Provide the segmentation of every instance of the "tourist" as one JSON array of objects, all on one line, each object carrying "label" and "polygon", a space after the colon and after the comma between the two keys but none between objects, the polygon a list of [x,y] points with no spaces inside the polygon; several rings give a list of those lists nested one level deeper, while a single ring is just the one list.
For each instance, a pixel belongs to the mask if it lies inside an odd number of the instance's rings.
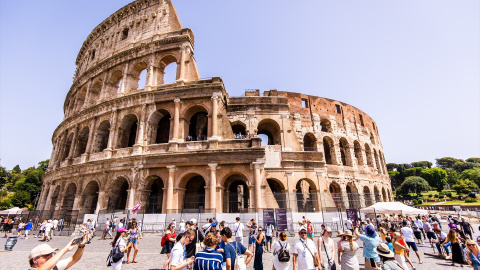
[{"label": "tourist", "polygon": [[438,241],[435,243],[439,254],[442,254],[441,247],[442,246],[443,246],[446,252],[447,258],[448,258],[450,254],[449,251],[449,246],[451,246],[451,244],[448,240],[447,238],[447,234],[438,229],[435,231]]},{"label": "tourist", "polygon": [[438,239],[436,239],[436,236],[431,225],[428,221],[425,220],[423,223],[423,227],[427,236],[428,239],[431,246],[432,248],[433,246],[433,242]]},{"label": "tourist", "polygon": [[203,242],[206,247],[204,251],[198,252],[195,256],[193,267],[194,270],[218,270],[222,269],[223,255],[219,253],[214,250],[218,243],[218,239],[214,233],[210,232],[205,237]]},{"label": "tourist", "polygon": [[255,270],[263,270],[263,252],[265,244],[265,235],[263,231],[262,227],[258,227],[257,235],[253,237],[255,240],[254,267]]},{"label": "tourist", "polygon": [[207,219],[205,224],[202,227],[204,234],[206,235],[212,225],[213,221],[213,220],[214,219],[211,218]]},{"label": "tourist", "polygon": [[[293,252],[293,270],[309,270],[316,269],[320,266],[323,265],[321,260],[319,257],[316,245],[313,241],[307,238],[307,233],[305,228],[300,227],[299,234],[300,237],[294,244],[292,252]],[[314,264],[318,263],[318,265]]]},{"label": "tourist", "polygon": [[338,264],[340,264],[341,253],[340,248],[341,244],[346,240],[344,236],[344,232],[340,230],[338,230],[337,233],[337,237],[340,238],[338,242],[337,240],[337,252]]},{"label": "tourist", "polygon": [[8,237],[8,233],[11,233],[11,231],[13,227],[13,219],[7,217],[4,221],[4,227],[3,225],[4,233],[4,238],[7,238]]},{"label": "tourist", "polygon": [[236,222],[233,227],[233,232],[235,235],[235,241],[240,243],[243,244],[243,232],[245,228],[243,224],[243,223],[240,222],[240,217],[236,217]]},{"label": "tourist", "polygon": [[413,269],[416,269],[414,268],[412,263],[409,259],[409,258],[405,256],[405,252],[409,250],[409,249],[404,242],[400,233],[396,232],[393,234],[393,238],[392,242],[395,254],[395,259],[404,269],[408,269],[408,267],[406,263],[406,259],[409,262]]},{"label": "tourist", "polygon": [[426,240],[426,237],[425,232],[423,228],[423,223],[420,217],[420,215],[416,216],[416,219],[414,223],[415,227],[417,227],[421,232],[423,236],[423,239],[421,242],[423,245],[423,241],[424,240]]},{"label": "tourist", "polygon": [[85,234],[83,237],[83,241],[79,244],[77,249],[73,256],[69,258],[61,260],[61,259],[65,253],[69,252],[76,246],[73,239],[67,243],[67,244],[63,249],[59,250],[53,248],[47,244],[42,244],[32,249],[29,255],[29,262],[31,267],[36,269],[43,270],[57,269],[60,270],[67,269],[71,267],[80,260],[83,254],[86,240]]},{"label": "tourist", "polygon": [[189,265],[193,264],[195,257],[186,255],[187,252],[186,247],[188,244],[192,243],[195,238],[195,230],[187,230],[183,235],[181,239],[174,246],[171,252],[170,266],[170,270],[186,270]]},{"label": "tourist", "polygon": [[455,263],[459,263],[463,268],[464,261],[463,258],[462,249],[460,244],[460,240],[455,231],[456,230],[450,230],[447,236],[448,241],[451,243],[452,255],[451,257],[452,261],[451,265],[455,267]]},{"label": "tourist", "polygon": [[[253,219],[251,219],[246,225],[250,230],[248,238],[248,249],[250,250],[255,242],[255,238],[257,227],[257,222]],[[255,253],[255,251],[253,248],[253,253]]]},{"label": "tourist", "polygon": [[237,254],[242,254],[247,255],[247,257],[244,262],[246,266],[250,262],[253,257],[253,253],[246,248],[241,242],[237,241],[231,241],[232,233],[229,227],[225,227],[220,233],[222,239],[225,243],[224,251],[225,257],[224,255],[226,270],[234,270],[235,263]]},{"label": "tourist", "polygon": [[394,252],[394,250],[392,242],[392,238],[390,236],[386,236],[385,240],[387,245],[392,252]]},{"label": "tourist", "polygon": [[382,243],[380,243],[374,250],[379,256],[381,259],[383,263],[382,268],[384,270],[408,270],[408,268],[406,268],[402,267],[399,263],[394,260],[394,252],[391,251],[386,244]]},{"label": "tourist", "polygon": [[44,236],[43,241],[45,241],[49,242],[50,240],[50,233],[53,227],[52,220],[48,220],[48,221],[44,227]]},{"label": "tourist", "polygon": [[[120,228],[117,232],[117,233],[112,243],[112,248],[114,248],[118,247],[120,252],[124,254],[127,250],[129,246],[127,246],[125,242],[125,238],[127,234],[127,230],[124,228]],[[123,256],[122,259],[121,259],[116,262],[111,261],[111,263],[113,270],[120,270],[122,266],[123,260]],[[130,242],[129,245],[131,245]]]},{"label": "tourist", "polygon": [[274,230],[274,228],[273,224],[269,223],[267,223],[267,225],[265,227],[266,245],[266,252],[271,252],[272,248],[272,242],[275,228]]},{"label": "tourist", "polygon": [[59,220],[56,219],[58,218],[54,218],[52,222],[53,226],[52,235],[54,235],[54,230],[55,232],[58,228]]},{"label": "tourist", "polygon": [[456,224],[454,219],[450,219],[450,223],[449,221],[448,226],[450,230],[456,230],[457,228],[457,224]]},{"label": "tourist", "polygon": [[22,234],[22,230],[23,231],[26,224],[22,221],[21,220],[17,227],[17,237],[18,237]]},{"label": "tourist", "polygon": [[130,263],[129,258],[132,246],[133,246],[134,250],[134,254],[133,256],[132,263],[137,263],[136,258],[138,251],[138,245],[139,241],[138,236],[138,227],[136,219],[132,219],[131,227],[128,232],[129,236],[128,240],[127,259],[127,264],[129,264]]},{"label": "tourist", "polygon": [[346,223],[345,221],[346,228],[352,232],[353,234],[353,223],[350,218],[347,218]]},{"label": "tourist", "polygon": [[107,217],[106,219],[105,228],[105,229],[100,240],[105,240],[105,238],[107,234],[110,235],[110,239],[114,238],[113,237],[111,233],[111,229],[113,225],[113,223],[109,220],[111,219]]},{"label": "tourist", "polygon": [[366,231],[364,235],[359,233],[358,226],[355,230],[355,234],[363,243],[363,256],[365,259],[365,270],[372,270],[377,268],[380,264],[380,259],[377,254],[374,250],[378,245],[381,241],[381,240],[376,233],[373,226],[365,226]]},{"label": "tourist", "polygon": [[58,224],[58,230],[59,232],[63,231],[64,225],[64,219],[62,218],[63,219],[59,219]]},{"label": "tourist", "polygon": [[279,259],[279,255],[282,250],[287,250],[290,254],[290,245],[287,241],[287,233],[283,232],[282,231],[279,235],[279,240],[274,243],[272,247],[273,255],[273,270],[288,270],[290,265],[290,261],[280,261]]},{"label": "tourist", "polygon": [[407,227],[407,222],[404,221],[403,223],[403,227],[401,228],[401,232],[409,249],[412,248],[416,255],[419,261],[419,264],[423,264],[423,262],[421,260],[420,253],[418,252],[418,248],[416,245],[413,234],[414,234],[412,229],[408,226]]},{"label": "tourist", "polygon": [[355,242],[358,238],[357,236],[355,240],[351,231],[347,230],[343,235],[345,241],[341,241],[341,244],[339,249],[339,253],[341,253],[341,258],[339,258],[339,264],[341,265],[341,269],[344,270],[359,270],[359,263],[357,258],[356,253],[359,248],[358,244]]},{"label": "tourist", "polygon": [[28,235],[31,230],[32,230],[33,224],[32,220],[30,219],[28,223],[25,226],[24,231],[24,235],[23,239],[28,239]]},{"label": "tourist", "polygon": [[306,226],[307,232],[307,238],[311,239],[313,242],[314,233],[314,229],[313,225],[309,219],[308,218]]},{"label": "tourist", "polygon": [[176,238],[176,233],[173,226],[175,225],[172,223],[170,223],[167,227],[167,229],[164,236],[162,238],[162,247],[161,254],[167,254],[167,258],[170,258],[170,254],[172,249],[175,244]]},{"label": "tourist", "polygon": [[469,239],[469,240],[466,241],[466,245],[468,250],[467,257],[467,263],[471,266],[472,266],[474,270],[480,270],[480,249],[478,245],[474,241]]},{"label": "tourist", "polygon": [[184,220],[182,219],[180,223],[179,224],[179,234],[181,234],[185,232],[186,230],[186,225]]},{"label": "tourist", "polygon": [[473,240],[473,235],[474,231],[473,228],[469,222],[465,221],[465,218],[462,217],[461,220],[460,224],[459,222],[460,227],[465,235],[471,236],[469,238]]},{"label": "tourist", "polygon": [[334,257],[335,254],[334,249],[335,251],[334,242],[332,238],[331,239],[332,232],[331,228],[327,226],[325,229],[325,234],[324,232],[323,236],[318,239],[318,248],[321,252],[323,264],[323,268],[329,270],[335,262]]},{"label": "tourist", "polygon": [[196,243],[199,242],[203,242],[204,238],[204,236],[202,232],[198,229],[197,224],[197,220],[195,219],[191,219],[190,224],[190,230],[192,230],[195,232],[195,236],[196,236],[190,243],[186,245],[187,257],[191,257],[195,255],[196,251]]}]

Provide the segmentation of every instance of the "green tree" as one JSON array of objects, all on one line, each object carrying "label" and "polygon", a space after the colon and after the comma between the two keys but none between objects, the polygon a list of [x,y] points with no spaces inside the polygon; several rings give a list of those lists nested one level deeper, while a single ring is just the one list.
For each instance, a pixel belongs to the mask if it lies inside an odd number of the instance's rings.
[{"label": "green tree", "polygon": [[12,170],[13,173],[21,173],[21,169],[19,165],[16,165]]},{"label": "green tree", "polygon": [[410,176],[412,177],[407,177],[397,190],[397,193],[404,194],[406,194],[410,192],[414,192],[418,195],[416,196],[421,196],[421,192],[430,190],[430,186],[426,180],[420,177],[416,176]]},{"label": "green tree", "polygon": [[478,186],[472,181],[468,179],[462,179],[458,180],[457,184],[453,185],[452,188],[453,189],[459,194],[467,194],[471,192],[476,191],[478,190]]},{"label": "green tree", "polygon": [[441,168],[429,168],[422,171],[421,176],[423,178],[428,182],[431,187],[437,189],[435,190],[441,191],[447,183],[447,174],[445,170]]},{"label": "green tree", "polygon": [[453,166],[453,167],[457,172],[461,173],[462,171],[474,168],[480,168],[480,164],[476,163],[460,161],[457,161]]},{"label": "green tree", "polygon": [[388,171],[388,174],[390,178],[392,186],[394,187],[398,187],[402,182],[399,178],[400,172],[396,171]]},{"label": "green tree", "polygon": [[455,170],[451,168],[448,168],[445,170],[447,174],[447,182],[449,185],[453,185],[456,184],[459,178],[459,173]]},{"label": "green tree", "polygon": [[27,204],[30,203],[31,199],[30,193],[29,193],[26,191],[17,191],[11,198],[11,202],[13,206],[22,207],[23,207]]},{"label": "green tree", "polygon": [[471,157],[473,158],[469,158],[464,161],[468,162],[473,163],[479,163],[480,165],[480,158]]},{"label": "green tree", "polygon": [[39,168],[45,172],[48,167],[49,163],[49,159],[42,161],[38,163],[38,168]]},{"label": "green tree", "polygon": [[7,171],[5,167],[0,166],[0,188],[4,187],[6,183],[7,183],[10,176],[9,172]]},{"label": "green tree", "polygon": [[415,167],[413,168],[405,169],[404,173],[406,177],[415,176],[421,176],[421,174],[424,169],[421,167]]},{"label": "green tree", "polygon": [[478,168],[472,168],[474,169],[469,169],[462,171],[459,178],[462,179],[468,179],[472,181],[478,185],[480,185],[480,169]]},{"label": "green tree", "polygon": [[430,168],[431,168],[432,164],[432,162],[426,161],[419,161],[417,162],[413,162],[410,164],[414,167],[422,167],[423,169]]},{"label": "green tree", "polygon": [[13,206],[11,202],[11,199],[9,198],[2,198],[4,199],[0,199],[0,210],[4,210],[12,208]]},{"label": "green tree", "polygon": [[399,164],[393,163],[389,163],[387,164],[386,164],[388,172],[389,171],[397,171],[397,169],[399,166]]},{"label": "green tree", "polygon": [[444,168],[442,169],[452,168],[455,163],[455,162],[460,161],[464,161],[460,159],[456,159],[452,157],[442,157],[444,158],[440,158],[436,159],[436,163],[437,167]]}]

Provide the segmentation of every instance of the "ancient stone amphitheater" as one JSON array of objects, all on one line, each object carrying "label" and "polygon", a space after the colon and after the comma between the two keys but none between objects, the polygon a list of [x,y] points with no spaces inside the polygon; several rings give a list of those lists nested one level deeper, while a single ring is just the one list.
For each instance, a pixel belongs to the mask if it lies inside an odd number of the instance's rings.
[{"label": "ancient stone amphitheater", "polygon": [[[191,29],[183,28],[170,0],[138,0],[123,7],[98,25],[86,39],[77,56],[74,80],[64,102],[64,119],[52,134],[53,149],[48,170],[45,175],[38,210],[77,210],[81,213],[96,213],[102,210],[130,209],[140,202],[145,213],[163,213],[194,209],[203,212],[232,213],[258,210],[265,208],[287,208],[294,212],[316,212],[329,207],[358,208],[379,201],[392,201],[392,193],[378,128],[370,117],[359,109],[339,101],[292,92],[247,90],[243,97],[229,97],[221,78],[200,79],[194,56],[194,35]],[[171,82],[164,81],[166,69],[177,73]]]}]

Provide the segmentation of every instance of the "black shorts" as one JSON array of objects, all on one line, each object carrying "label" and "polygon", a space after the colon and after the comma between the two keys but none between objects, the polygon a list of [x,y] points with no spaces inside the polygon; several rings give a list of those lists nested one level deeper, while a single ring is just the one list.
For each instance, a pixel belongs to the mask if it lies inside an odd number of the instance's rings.
[{"label": "black shorts", "polygon": [[416,238],[416,239],[421,240],[422,236],[420,231],[416,231],[415,230],[414,235]]},{"label": "black shorts", "polygon": [[428,233],[427,231],[427,238],[430,239],[437,239],[437,238],[434,232],[429,231]]},{"label": "black shorts", "polygon": [[406,242],[407,245],[413,249],[413,251],[416,251],[414,252],[418,251],[418,249],[415,242]]}]

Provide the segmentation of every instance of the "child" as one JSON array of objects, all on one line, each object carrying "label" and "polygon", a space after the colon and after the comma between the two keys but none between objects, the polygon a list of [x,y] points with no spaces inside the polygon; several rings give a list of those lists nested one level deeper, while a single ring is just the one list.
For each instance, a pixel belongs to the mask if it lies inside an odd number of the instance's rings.
[{"label": "child", "polygon": [[394,250],[392,242],[392,238],[390,236],[386,236],[385,238],[385,242],[386,241],[389,248],[393,253],[394,251]]}]

